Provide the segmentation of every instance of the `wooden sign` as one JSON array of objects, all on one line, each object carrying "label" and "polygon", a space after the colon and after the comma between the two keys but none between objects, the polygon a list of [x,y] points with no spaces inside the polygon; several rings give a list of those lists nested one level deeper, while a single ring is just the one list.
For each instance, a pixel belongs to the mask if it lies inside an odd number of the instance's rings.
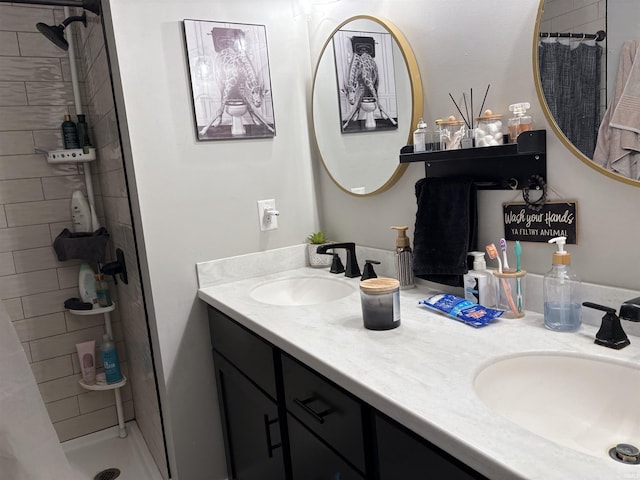
[{"label": "wooden sign", "polygon": [[509,241],[546,242],[553,237],[566,236],[566,244],[577,244],[577,202],[552,202],[544,204],[540,211],[531,210],[525,203],[511,204],[503,204],[504,226],[505,239]]}]

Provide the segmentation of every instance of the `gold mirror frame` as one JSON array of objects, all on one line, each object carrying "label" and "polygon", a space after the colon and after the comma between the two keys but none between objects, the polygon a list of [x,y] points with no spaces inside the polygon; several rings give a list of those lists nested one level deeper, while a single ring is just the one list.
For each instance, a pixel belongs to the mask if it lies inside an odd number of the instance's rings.
[{"label": "gold mirror frame", "polygon": [[640,181],[629,178],[606,169],[596,163],[577,149],[561,130],[547,105],[541,83],[539,65],[538,48],[540,29],[545,0],[540,0],[534,32],[533,47],[533,68],[535,85],[538,99],[542,107],[543,112],[552,129],[568,150],[584,163],[598,172],[603,174],[615,180],[634,186],[640,187]]},{"label": "gold mirror frame", "polygon": [[332,174],[322,155],[318,142],[314,117],[314,96],[316,88],[316,82],[320,64],[326,49],[330,45],[335,34],[349,23],[359,20],[370,20],[381,26],[389,33],[401,52],[407,72],[411,89],[411,120],[407,137],[407,144],[412,142],[413,127],[422,115],[423,105],[423,93],[421,79],[416,58],[406,38],[395,25],[378,17],[367,15],[359,15],[348,18],[333,30],[323,45],[314,71],[311,98],[311,119],[315,146],[325,170],[335,185],[347,194],[358,197],[368,197],[385,191],[395,184],[407,169],[408,165],[399,163],[399,151],[405,145],[398,145],[396,158],[398,165],[388,180],[381,186],[375,190],[362,194],[353,193],[340,184]]}]

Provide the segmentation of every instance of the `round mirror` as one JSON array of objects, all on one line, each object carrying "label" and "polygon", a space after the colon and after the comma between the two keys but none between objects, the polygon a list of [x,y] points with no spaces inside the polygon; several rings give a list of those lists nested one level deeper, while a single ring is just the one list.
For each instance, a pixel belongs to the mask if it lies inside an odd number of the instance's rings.
[{"label": "round mirror", "polygon": [[621,54],[624,56],[626,41],[636,38],[637,20],[640,16],[640,3],[635,0],[623,0],[605,3],[600,9],[595,3],[576,8],[573,2],[540,0],[538,15],[534,37],[533,60],[537,94],[545,115],[555,133],[571,152],[589,166],[611,178],[640,187],[640,149],[626,147],[633,136],[633,145],[640,145],[640,136],[637,125],[627,127],[620,122],[615,111],[625,87],[626,79],[619,71],[618,65]]},{"label": "round mirror", "polygon": [[353,195],[371,195],[384,191],[394,184],[406,169],[407,165],[398,163],[400,148],[407,144],[422,111],[423,97],[420,77],[416,59],[405,37],[389,22],[370,16],[363,15],[350,18],[337,27],[324,44],[314,73],[312,99],[312,116],[315,139],[323,164],[332,180],[344,191]]}]

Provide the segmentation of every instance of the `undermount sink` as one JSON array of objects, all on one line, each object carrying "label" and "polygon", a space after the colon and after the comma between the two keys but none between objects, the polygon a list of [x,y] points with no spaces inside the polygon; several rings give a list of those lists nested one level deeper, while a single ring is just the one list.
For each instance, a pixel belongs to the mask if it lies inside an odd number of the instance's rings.
[{"label": "undermount sink", "polygon": [[266,304],[284,306],[291,306],[314,305],[334,301],[350,295],[355,291],[355,287],[343,280],[329,277],[295,276],[263,283],[250,291],[250,295],[253,299]]},{"label": "undermount sink", "polygon": [[610,456],[610,449],[621,443],[640,446],[640,409],[635,407],[640,398],[640,369],[630,365],[593,357],[551,353],[533,353],[497,360],[481,370],[475,378],[474,387],[479,398],[494,411],[527,430],[566,447],[597,457]]}]

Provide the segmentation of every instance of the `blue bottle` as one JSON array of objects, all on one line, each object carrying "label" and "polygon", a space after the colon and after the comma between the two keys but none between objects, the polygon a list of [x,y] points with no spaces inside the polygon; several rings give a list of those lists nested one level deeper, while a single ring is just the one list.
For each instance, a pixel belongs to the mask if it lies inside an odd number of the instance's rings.
[{"label": "blue bottle", "polygon": [[108,334],[103,334],[103,342],[100,347],[106,380],[107,384],[117,383],[122,380],[122,377],[116,349],[114,342],[110,339]]}]

